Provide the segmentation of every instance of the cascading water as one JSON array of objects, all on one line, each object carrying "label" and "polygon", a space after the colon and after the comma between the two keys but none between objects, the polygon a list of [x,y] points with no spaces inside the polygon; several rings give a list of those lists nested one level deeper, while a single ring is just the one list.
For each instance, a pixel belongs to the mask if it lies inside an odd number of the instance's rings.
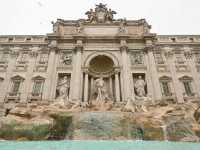
[{"label": "cascading water", "polygon": [[168,141],[168,134],[167,127],[164,122],[163,120],[157,120],[153,119],[152,122],[157,126],[161,127],[163,132],[164,138],[163,136],[164,140],[164,141]]}]

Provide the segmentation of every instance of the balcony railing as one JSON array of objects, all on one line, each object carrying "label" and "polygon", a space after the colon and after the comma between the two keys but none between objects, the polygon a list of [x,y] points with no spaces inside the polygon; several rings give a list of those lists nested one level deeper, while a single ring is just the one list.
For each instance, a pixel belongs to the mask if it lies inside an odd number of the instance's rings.
[{"label": "balcony railing", "polygon": [[28,103],[31,103],[31,101],[36,100],[37,100],[37,101],[42,99],[42,93],[29,93],[28,98]]},{"label": "balcony railing", "polygon": [[187,99],[193,99],[198,97],[197,94],[198,93],[183,93],[183,97]]},{"label": "balcony railing", "polygon": [[17,92],[18,93],[12,92],[11,93],[7,93],[5,99],[6,104],[7,103],[12,100],[14,100],[17,104],[19,102],[21,93]]}]

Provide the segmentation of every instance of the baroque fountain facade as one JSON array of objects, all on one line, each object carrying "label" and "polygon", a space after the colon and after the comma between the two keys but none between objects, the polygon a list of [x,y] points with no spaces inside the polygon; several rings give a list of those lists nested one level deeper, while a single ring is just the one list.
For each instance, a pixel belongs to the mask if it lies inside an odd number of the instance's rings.
[{"label": "baroque fountain facade", "polygon": [[[0,62],[0,104],[1,116],[8,115],[5,117],[1,117],[1,137],[5,139],[15,139],[24,138],[30,140],[64,139],[89,140],[93,139],[98,140],[162,140],[183,141],[199,141],[200,133],[200,128],[198,123],[200,119],[199,99],[200,93],[200,35],[159,35],[150,32],[151,27],[145,19],[136,20],[114,19],[115,11],[108,9],[106,5],[101,3],[94,9],[86,12],[88,19],[70,20],[65,20],[59,19],[53,23],[53,32],[43,36],[0,36],[0,54],[2,59]],[[15,130],[15,128],[21,128],[21,130]],[[189,119],[192,124],[187,123]]]}]

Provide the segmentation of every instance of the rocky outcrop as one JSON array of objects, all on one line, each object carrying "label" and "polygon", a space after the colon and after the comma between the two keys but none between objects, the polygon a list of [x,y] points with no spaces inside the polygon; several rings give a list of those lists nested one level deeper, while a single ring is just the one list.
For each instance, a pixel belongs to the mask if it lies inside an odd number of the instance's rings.
[{"label": "rocky outcrop", "polygon": [[3,140],[61,140],[65,139],[74,140],[136,140],[159,141],[169,140],[170,141],[176,141],[199,142],[200,134],[200,124],[197,123],[193,115],[196,107],[196,103],[189,102],[184,105],[180,105],[161,107],[154,107],[150,108],[149,112],[137,112],[134,114],[131,112],[121,112],[120,109],[111,107],[111,104],[107,104],[104,111],[98,111],[98,108],[103,108],[103,105],[93,103],[94,107],[90,106],[85,108],[65,109],[49,106],[44,106],[25,108],[14,108],[7,117],[0,117],[0,139]]}]

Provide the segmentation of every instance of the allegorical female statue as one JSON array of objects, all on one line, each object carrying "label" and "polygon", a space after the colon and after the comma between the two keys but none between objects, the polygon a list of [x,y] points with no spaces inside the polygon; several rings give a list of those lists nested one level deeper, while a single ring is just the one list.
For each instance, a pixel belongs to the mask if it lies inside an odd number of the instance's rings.
[{"label": "allegorical female statue", "polygon": [[139,78],[136,82],[134,86],[136,90],[136,96],[141,97],[145,97],[145,87],[146,83],[142,78],[142,76],[139,76]]},{"label": "allegorical female statue", "polygon": [[59,92],[59,97],[63,97],[61,96],[66,95],[68,97],[69,92],[68,94],[69,84],[69,82],[67,76],[64,76],[63,80],[60,82],[57,88],[57,89]]}]

